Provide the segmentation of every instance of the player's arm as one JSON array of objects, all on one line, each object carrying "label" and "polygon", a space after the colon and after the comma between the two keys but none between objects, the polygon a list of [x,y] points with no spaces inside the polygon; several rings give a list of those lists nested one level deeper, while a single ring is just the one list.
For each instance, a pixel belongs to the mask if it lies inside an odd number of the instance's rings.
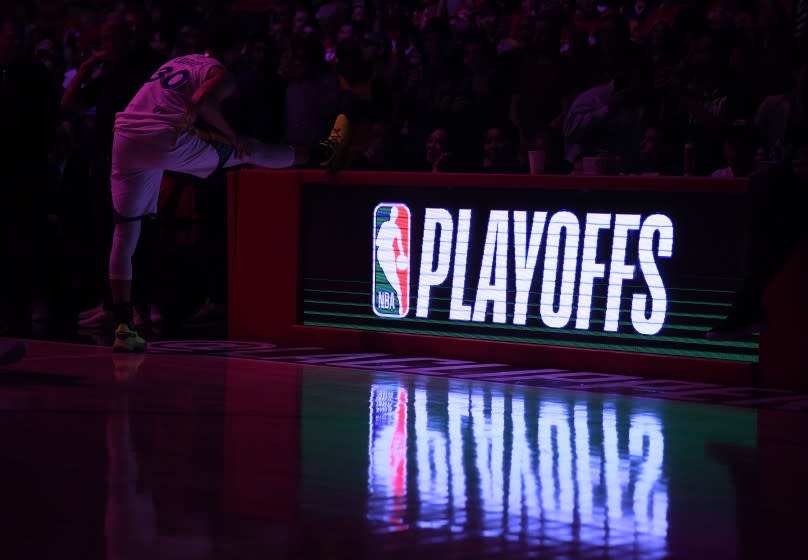
[{"label": "player's arm", "polygon": [[222,67],[214,67],[209,72],[205,81],[192,95],[189,110],[201,117],[210,125],[214,127],[226,137],[232,141],[236,140],[238,136],[221,113],[221,101],[238,93],[234,77]]}]

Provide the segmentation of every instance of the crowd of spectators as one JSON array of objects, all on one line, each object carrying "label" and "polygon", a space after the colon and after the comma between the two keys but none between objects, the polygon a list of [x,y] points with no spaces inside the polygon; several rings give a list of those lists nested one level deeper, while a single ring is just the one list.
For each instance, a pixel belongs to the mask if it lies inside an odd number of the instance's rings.
[{"label": "crowd of spectators", "polygon": [[[111,226],[109,171],[114,116],[163,62],[172,57],[201,51],[206,24],[226,16],[241,18],[244,32],[243,59],[234,69],[241,93],[226,109],[239,132],[269,142],[310,145],[326,135],[336,113],[348,114],[354,135],[347,167],[359,170],[454,171],[488,173],[608,173],[742,177],[790,157],[790,132],[808,118],[808,68],[803,54],[808,34],[808,0],[140,0],[0,0],[0,121],[10,147],[0,150],[0,200],[7,262],[19,263],[20,274],[3,274],[4,292],[16,294],[38,290],[55,301],[64,300],[58,292],[80,286],[85,307],[104,299]],[[223,262],[223,188],[187,189],[193,180],[167,174],[160,202],[166,216],[146,242],[193,246]],[[203,274],[201,297],[222,300],[224,266]],[[14,317],[30,316],[30,298],[11,297],[5,306],[11,330],[24,335],[29,323],[16,330]],[[143,303],[164,299],[145,281],[138,296]],[[68,279],[45,288],[38,278]],[[160,320],[156,304],[151,318]]]}]

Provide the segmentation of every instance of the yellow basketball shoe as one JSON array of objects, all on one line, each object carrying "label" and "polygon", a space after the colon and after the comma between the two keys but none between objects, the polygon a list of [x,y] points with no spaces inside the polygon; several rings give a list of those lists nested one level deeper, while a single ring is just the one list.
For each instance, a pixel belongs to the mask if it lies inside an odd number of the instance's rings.
[{"label": "yellow basketball shoe", "polygon": [[126,323],[119,323],[115,332],[115,340],[113,346],[113,352],[130,353],[146,351],[146,341],[138,334],[133,325]]},{"label": "yellow basketball shoe", "polygon": [[344,114],[340,114],[336,119],[331,131],[328,137],[320,143],[322,150],[322,157],[320,162],[320,166],[328,169],[334,171],[344,166],[347,154],[347,149],[350,144],[350,124],[348,119]]}]

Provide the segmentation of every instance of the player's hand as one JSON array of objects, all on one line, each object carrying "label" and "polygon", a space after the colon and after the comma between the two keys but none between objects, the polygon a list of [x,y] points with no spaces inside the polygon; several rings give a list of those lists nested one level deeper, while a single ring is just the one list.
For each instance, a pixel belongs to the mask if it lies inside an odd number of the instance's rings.
[{"label": "player's hand", "polygon": [[234,154],[237,159],[242,159],[246,156],[252,155],[252,150],[249,141],[245,138],[239,135],[233,137],[231,142],[234,149]]}]

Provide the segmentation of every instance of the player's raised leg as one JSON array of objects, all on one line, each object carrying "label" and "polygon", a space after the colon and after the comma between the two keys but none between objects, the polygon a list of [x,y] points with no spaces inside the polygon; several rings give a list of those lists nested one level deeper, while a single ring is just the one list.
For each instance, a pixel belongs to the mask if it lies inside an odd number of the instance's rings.
[{"label": "player's raised leg", "polygon": [[249,138],[243,140],[243,152],[239,155],[235,153],[236,147],[225,141],[221,142],[235,151],[228,158],[223,167],[232,167],[240,165],[251,165],[267,168],[278,169],[306,165],[315,165],[332,170],[338,170],[344,163],[350,141],[350,125],[346,116],[341,114],[336,119],[331,131],[327,137],[314,146],[299,146],[295,147],[278,144],[265,144],[257,140]]}]

